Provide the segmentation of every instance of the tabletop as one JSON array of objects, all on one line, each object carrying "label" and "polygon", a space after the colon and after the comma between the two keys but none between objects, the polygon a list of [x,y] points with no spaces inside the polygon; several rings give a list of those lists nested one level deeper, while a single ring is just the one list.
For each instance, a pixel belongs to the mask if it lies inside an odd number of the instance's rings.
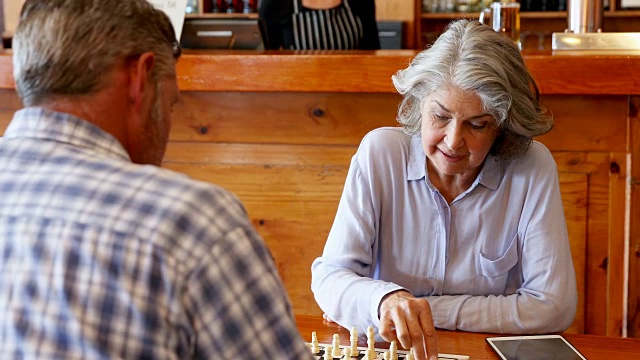
[{"label": "tabletop", "polygon": [[[597,359],[640,359],[640,339],[634,338],[625,338],[563,333],[562,335],[586,358],[590,360]],[[501,334],[476,333],[457,331],[437,330],[439,353],[467,355],[473,360],[494,360],[499,359],[486,341],[487,337],[509,335]],[[350,331],[338,325],[324,320],[321,316],[314,316],[298,315],[296,319],[298,328],[305,341],[311,341],[311,335],[315,330],[319,343],[331,343],[334,334],[339,334],[342,345],[349,345]],[[366,347],[366,338],[361,335],[358,345]],[[376,343],[376,348],[389,348],[389,343]]]}]

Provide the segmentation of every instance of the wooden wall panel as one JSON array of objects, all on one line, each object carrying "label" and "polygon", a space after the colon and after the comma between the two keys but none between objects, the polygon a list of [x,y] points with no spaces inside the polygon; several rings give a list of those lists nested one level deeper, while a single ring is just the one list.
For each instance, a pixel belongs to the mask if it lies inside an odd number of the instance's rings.
[{"label": "wooden wall panel", "polygon": [[17,95],[14,90],[6,90],[0,89],[0,136],[2,136],[14,113],[14,112],[22,107],[22,105]]},{"label": "wooden wall panel", "polygon": [[606,336],[622,336],[626,320],[626,292],[625,294],[627,280],[626,275],[626,254],[625,219],[626,211],[625,207],[628,175],[627,170],[626,153],[610,153],[609,182],[609,225],[608,241],[607,298],[607,321]]},{"label": "wooden wall panel", "polygon": [[171,137],[171,141],[198,141],[244,143],[299,144],[358,144],[363,136],[371,129],[383,126],[397,126],[396,113],[400,99],[398,95],[389,94],[337,93],[238,93],[183,92],[181,104],[174,110],[175,116]]},{"label": "wooden wall panel", "polygon": [[559,178],[565,215],[571,248],[573,263],[576,275],[577,288],[579,296],[575,320],[566,332],[580,333],[584,333],[585,329],[585,299],[586,275],[586,262],[587,228],[586,224],[588,216],[588,209],[587,205],[588,193],[588,175],[583,173],[566,172],[559,168]]},{"label": "wooden wall panel", "polygon": [[542,142],[552,150],[573,151],[624,152],[626,145],[626,132],[627,96],[542,96],[541,101],[544,106],[548,108],[555,118],[555,125],[552,131],[538,138]]}]

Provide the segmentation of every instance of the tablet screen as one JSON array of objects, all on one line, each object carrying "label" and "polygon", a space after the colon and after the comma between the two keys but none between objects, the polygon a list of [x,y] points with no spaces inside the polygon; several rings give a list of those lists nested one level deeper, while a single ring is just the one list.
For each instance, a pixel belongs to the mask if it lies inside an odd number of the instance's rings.
[{"label": "tablet screen", "polygon": [[580,354],[560,336],[556,335],[552,336],[529,336],[488,338],[487,340],[498,354],[504,359],[509,360],[543,360],[547,359],[560,360],[584,360],[585,358]]}]

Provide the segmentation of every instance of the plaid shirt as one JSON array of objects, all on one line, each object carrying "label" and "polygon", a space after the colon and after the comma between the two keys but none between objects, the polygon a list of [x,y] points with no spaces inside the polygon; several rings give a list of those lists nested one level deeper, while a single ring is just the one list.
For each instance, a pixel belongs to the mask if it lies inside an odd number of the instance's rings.
[{"label": "plaid shirt", "polygon": [[91,124],[75,117],[38,108],[27,108],[17,112],[0,143],[0,358],[129,359],[311,359],[311,354],[296,329],[289,302],[269,252],[247,218],[244,208],[234,196],[220,188],[159,167],[134,165],[122,146],[110,135]]}]

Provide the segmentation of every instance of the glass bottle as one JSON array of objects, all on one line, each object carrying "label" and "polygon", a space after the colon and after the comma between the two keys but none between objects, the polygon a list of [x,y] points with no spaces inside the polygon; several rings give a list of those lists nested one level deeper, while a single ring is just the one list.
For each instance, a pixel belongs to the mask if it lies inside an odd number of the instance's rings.
[{"label": "glass bottle", "polygon": [[186,5],[185,12],[187,14],[198,14],[199,11],[198,6],[198,0],[188,0]]}]

